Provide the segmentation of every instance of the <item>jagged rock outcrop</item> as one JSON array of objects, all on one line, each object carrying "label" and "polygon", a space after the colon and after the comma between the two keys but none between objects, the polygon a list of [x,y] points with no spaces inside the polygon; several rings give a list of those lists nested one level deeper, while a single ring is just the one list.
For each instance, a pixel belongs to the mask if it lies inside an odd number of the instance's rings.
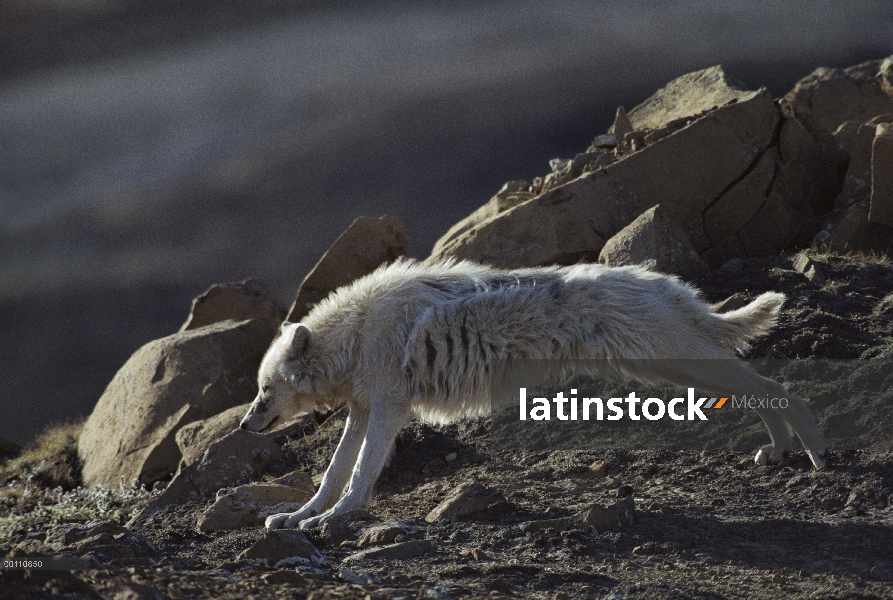
[{"label": "jagged rock outcrop", "polygon": [[[682,231],[672,243],[692,247],[703,262],[715,269],[732,258],[775,254],[786,248],[810,246],[814,239],[855,238],[874,226],[874,239],[887,233],[876,228],[886,221],[886,192],[879,191],[873,220],[867,203],[846,216],[839,199],[842,191],[867,195],[865,156],[854,158],[844,143],[864,154],[870,132],[860,129],[862,121],[888,112],[891,60],[870,62],[840,71],[820,70],[805,79],[779,103],[765,90],[749,90],[718,66],[679,77],[628,113],[620,109],[609,134],[597,136],[590,149],[571,160],[553,159],[551,173],[530,183],[511,181],[486,204],[450,229],[435,245],[429,261],[448,257],[465,258],[506,268],[596,260],[610,239],[658,203],[665,217]],[[651,256],[636,255],[636,261],[661,262],[661,269],[674,270],[674,262],[660,258],[665,249],[652,244]],[[617,251],[616,243],[604,256]]]}]

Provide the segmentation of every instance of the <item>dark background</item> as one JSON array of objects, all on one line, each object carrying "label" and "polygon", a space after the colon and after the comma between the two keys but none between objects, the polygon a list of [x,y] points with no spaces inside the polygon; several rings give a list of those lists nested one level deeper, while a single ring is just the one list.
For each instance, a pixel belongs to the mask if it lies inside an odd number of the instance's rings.
[{"label": "dark background", "polygon": [[88,414],[114,372],[144,342],[174,332],[186,317],[191,299],[212,283],[256,276],[270,284],[289,305],[302,278],[327,247],[356,216],[391,214],[406,223],[413,256],[424,257],[448,227],[487,200],[505,181],[545,175],[550,157],[572,157],[608,128],[618,104],[631,108],[675,76],[719,63],[753,87],[766,86],[778,97],[818,66],[844,66],[893,54],[893,6],[886,0],[859,2],[767,1],[639,2],[262,2],[15,0],[0,8],[0,302],[0,436],[23,443],[48,423]]}]

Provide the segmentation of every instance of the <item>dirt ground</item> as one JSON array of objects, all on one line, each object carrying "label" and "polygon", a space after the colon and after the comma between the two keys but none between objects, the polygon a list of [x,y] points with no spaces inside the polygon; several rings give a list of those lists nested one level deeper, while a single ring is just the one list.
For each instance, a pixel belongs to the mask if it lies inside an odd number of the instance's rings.
[{"label": "dirt ground", "polygon": [[[512,452],[490,445],[491,424],[485,419],[434,428],[416,422],[401,434],[393,460],[380,479],[367,513],[354,513],[334,535],[334,528],[309,531],[308,537],[328,559],[328,568],[265,568],[236,557],[265,534],[261,524],[230,532],[198,533],[195,521],[209,503],[195,502],[169,508],[133,525],[134,549],[115,557],[84,547],[91,569],[73,571],[0,571],[0,598],[45,597],[89,598],[417,598],[512,597],[555,598],[893,598],[893,453],[885,449],[834,449],[827,469],[815,471],[803,452],[795,452],[779,466],[754,465],[752,451],[574,451]],[[893,264],[881,258],[815,254],[825,281],[811,281],[792,270],[790,258],[745,260],[694,280],[712,303],[738,292],[783,291],[790,297],[779,327],[755,346],[750,356],[876,359],[893,355]],[[0,553],[22,557],[49,554],[59,531],[91,519],[86,513],[65,521],[52,513],[53,502],[63,505],[70,491],[45,484],[38,502],[19,492],[27,475],[6,470],[6,504],[0,504]],[[266,480],[299,468],[319,479],[334,450],[345,416],[338,412],[295,437],[280,439],[288,452],[263,475]],[[405,533],[397,541],[428,540],[427,554],[405,559],[356,558],[358,532],[367,526],[399,521]],[[426,523],[425,516],[455,488],[470,481],[498,491],[506,498],[500,509],[475,513],[452,522]],[[569,516],[594,503],[607,506],[627,495],[635,499],[635,522],[604,532],[572,525]],[[105,505],[104,520],[124,524],[154,493],[133,492],[114,510]],[[604,476],[592,476],[588,466],[596,461],[606,465]]]}]

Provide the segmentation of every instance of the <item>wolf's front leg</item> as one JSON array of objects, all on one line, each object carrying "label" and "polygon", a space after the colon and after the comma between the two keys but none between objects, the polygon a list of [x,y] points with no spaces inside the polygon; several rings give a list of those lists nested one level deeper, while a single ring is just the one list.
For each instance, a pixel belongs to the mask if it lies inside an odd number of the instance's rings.
[{"label": "wolf's front leg", "polygon": [[292,513],[281,513],[268,516],[264,524],[268,529],[289,528],[297,527],[302,520],[319,514],[334,505],[343,492],[353,470],[367,431],[369,420],[368,408],[363,407],[351,407],[343,434],[332,460],[320,484],[319,490],[301,509]]},{"label": "wolf's front leg", "polygon": [[350,480],[347,493],[330,509],[324,513],[301,521],[300,528],[307,529],[320,525],[335,516],[357,509],[365,508],[371,495],[374,486],[383,468],[396,437],[409,420],[410,414],[408,407],[392,404],[379,403],[373,405],[370,412],[368,430]]}]

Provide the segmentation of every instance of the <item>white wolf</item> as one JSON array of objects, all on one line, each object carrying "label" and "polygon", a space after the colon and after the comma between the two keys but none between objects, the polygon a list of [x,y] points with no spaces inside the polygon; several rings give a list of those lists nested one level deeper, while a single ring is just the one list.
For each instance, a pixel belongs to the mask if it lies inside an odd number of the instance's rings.
[{"label": "white wolf", "polygon": [[[315,496],[298,511],[268,516],[266,527],[313,527],[338,514],[365,507],[395,439],[414,413],[427,422],[441,423],[490,413],[488,363],[504,358],[625,359],[733,359],[755,337],[771,329],[785,296],[766,292],[744,307],[725,314],[713,313],[695,289],[677,279],[636,267],[613,268],[589,264],[504,271],[464,261],[428,264],[404,260],[382,268],[334,292],[315,307],[300,324],[285,323],[259,366],[259,393],[240,426],[258,432],[282,419],[344,404],[350,408],[343,436]],[[738,360],[725,360],[723,369],[697,367],[698,361],[643,361],[643,365],[662,365],[639,375],[727,395],[746,388],[790,399],[787,409],[757,408],[773,442],[757,451],[756,462],[777,462],[792,449],[792,427],[817,468],[825,466],[826,442],[804,402],[788,393],[780,384],[757,375]]]}]

